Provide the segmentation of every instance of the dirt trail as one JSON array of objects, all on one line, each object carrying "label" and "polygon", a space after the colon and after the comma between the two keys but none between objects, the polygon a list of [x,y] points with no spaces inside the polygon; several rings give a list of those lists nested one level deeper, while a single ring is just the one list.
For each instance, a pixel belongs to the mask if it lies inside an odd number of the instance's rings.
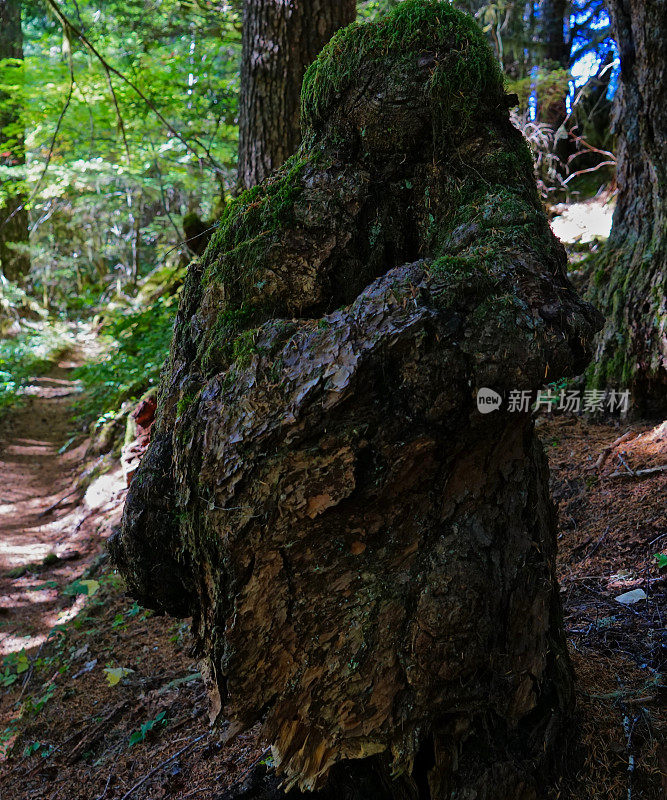
[{"label": "dirt trail", "polygon": [[[0,429],[0,655],[40,646],[53,626],[71,617],[73,597],[61,594],[63,587],[78,576],[99,548],[94,515],[99,503],[81,502],[84,491],[76,486],[83,467],[86,445],[82,437],[71,444],[71,406],[80,390],[70,373],[77,364],[75,360],[62,360],[45,376],[37,379],[26,389],[26,404],[13,412]],[[106,481],[105,490],[111,486],[112,479]]]}]

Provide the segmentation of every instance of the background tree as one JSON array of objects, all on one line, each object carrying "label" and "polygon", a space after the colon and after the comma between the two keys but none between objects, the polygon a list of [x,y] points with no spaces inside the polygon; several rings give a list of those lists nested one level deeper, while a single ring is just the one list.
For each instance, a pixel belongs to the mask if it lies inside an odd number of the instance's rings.
[{"label": "background tree", "polygon": [[301,84],[306,69],[337,30],[353,21],[356,15],[356,0],[287,0],[281,3],[270,0],[245,0],[243,20],[243,50],[241,66],[241,89],[239,115],[239,158],[238,175],[240,185],[246,188],[255,185],[284,163],[295,152],[300,140],[300,106]]},{"label": "background tree", "polygon": [[618,139],[618,196],[612,231],[593,279],[590,294],[605,314],[607,322],[599,340],[593,379],[597,386],[626,386],[631,388],[638,411],[664,410],[667,403],[667,15],[662,0],[610,0],[609,7],[620,53],[620,85],[616,96],[614,126]]},{"label": "background tree", "polygon": [[539,38],[541,46],[541,54],[544,60],[566,68],[570,63],[570,44],[565,35],[565,25],[570,5],[569,0],[543,0],[539,5]]},{"label": "background tree", "polygon": [[28,224],[28,213],[25,207],[24,181],[25,155],[22,106],[23,92],[23,40],[21,20],[21,0],[0,0],[0,269],[7,279],[18,280],[30,270],[30,259],[26,247],[29,239]]}]

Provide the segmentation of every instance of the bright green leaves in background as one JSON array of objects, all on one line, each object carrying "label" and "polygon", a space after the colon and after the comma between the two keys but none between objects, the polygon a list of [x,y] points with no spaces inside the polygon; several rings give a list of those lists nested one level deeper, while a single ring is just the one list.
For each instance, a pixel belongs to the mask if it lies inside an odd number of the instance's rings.
[{"label": "bright green leaves in background", "polygon": [[[32,290],[50,309],[82,310],[99,299],[100,291],[122,292],[169,255],[182,239],[181,218],[192,209],[206,217],[233,183],[236,153],[236,115],[240,35],[238,11],[229,3],[189,2],[162,0],[94,3],[59,0],[58,7],[114,69],[126,76],[141,94],[115,75],[108,75],[102,63],[81,41],[67,32],[42,0],[23,3],[24,50],[23,81],[8,80],[17,67],[6,62],[0,73],[0,81],[11,88],[11,102],[23,109],[16,135],[24,130],[31,212]],[[169,124],[165,125],[151,109],[151,104]]]}]

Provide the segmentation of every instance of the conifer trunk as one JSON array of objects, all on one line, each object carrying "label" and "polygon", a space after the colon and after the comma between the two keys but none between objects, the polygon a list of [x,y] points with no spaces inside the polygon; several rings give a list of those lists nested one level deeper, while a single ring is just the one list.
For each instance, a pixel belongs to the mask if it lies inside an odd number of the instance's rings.
[{"label": "conifer trunk", "polygon": [[558,65],[562,67],[567,67],[569,63],[569,46],[564,35],[564,22],[568,0],[543,0],[540,8],[541,12],[540,37],[542,48],[542,59],[551,62],[551,66]]},{"label": "conifer trunk", "polygon": [[479,400],[490,389],[505,397],[584,370],[600,319],[567,282],[565,251],[552,234],[537,195],[530,152],[509,117],[500,68],[479,28],[447,2],[405,0],[387,17],[349,28],[326,47],[303,81],[304,140],[296,155],[251,193],[236,198],[202,259],[191,265],[181,298],[169,360],[163,373],[154,437],[129,489],[122,527],[109,548],[132,593],[144,605],[193,619],[193,633],[214,708],[229,737],[261,720],[276,763],[273,787],[259,784],[220,799],[314,796],[327,800],[534,800],[545,792],[553,762],[560,758],[574,693],[555,576],[556,518],[549,495],[547,463],[527,409],[516,414],[506,405],[489,414]]},{"label": "conifer trunk", "polygon": [[615,104],[614,123],[618,141],[617,154],[618,196],[611,235],[597,270],[593,276],[590,295],[607,317],[606,324],[598,342],[593,380],[596,386],[630,388],[637,413],[665,410],[667,399],[667,10],[664,0],[611,0],[608,5],[620,52],[621,76]]},{"label": "conifer trunk", "polygon": [[336,31],[355,20],[356,0],[246,0],[244,8],[239,125],[239,156],[238,179],[242,189],[254,186],[283,164],[296,150],[300,141],[300,100],[301,84],[305,70]]}]

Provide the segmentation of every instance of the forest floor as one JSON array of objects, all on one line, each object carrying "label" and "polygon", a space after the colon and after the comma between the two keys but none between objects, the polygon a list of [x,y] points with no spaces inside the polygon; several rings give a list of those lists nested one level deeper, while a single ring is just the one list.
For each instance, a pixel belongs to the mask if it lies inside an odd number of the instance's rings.
[{"label": "forest floor", "polygon": [[[188,622],[153,616],[124,595],[122,584],[104,557],[104,542],[119,520],[126,489],[119,463],[86,459],[86,441],[69,441],[69,415],[78,387],[68,376],[73,362],[62,361],[45,377],[34,381],[25,404],[0,431],[0,591],[0,649],[4,659],[0,675],[0,800],[157,800],[169,798],[214,800],[228,786],[242,783],[253,764],[269,756],[255,729],[224,745],[221,731],[209,731],[207,699],[201,677],[189,652]],[[660,571],[655,554],[667,548],[667,471],[640,474],[636,471],[667,464],[667,422],[597,423],[576,416],[543,417],[538,428],[550,460],[554,496],[559,504],[559,575],[571,655],[578,679],[578,703],[575,724],[581,736],[580,751],[551,797],[578,800],[658,800],[667,790],[666,712],[659,671],[664,662],[663,613],[667,613],[667,570]],[[616,598],[637,589],[644,595],[634,604],[620,604]]]}]

